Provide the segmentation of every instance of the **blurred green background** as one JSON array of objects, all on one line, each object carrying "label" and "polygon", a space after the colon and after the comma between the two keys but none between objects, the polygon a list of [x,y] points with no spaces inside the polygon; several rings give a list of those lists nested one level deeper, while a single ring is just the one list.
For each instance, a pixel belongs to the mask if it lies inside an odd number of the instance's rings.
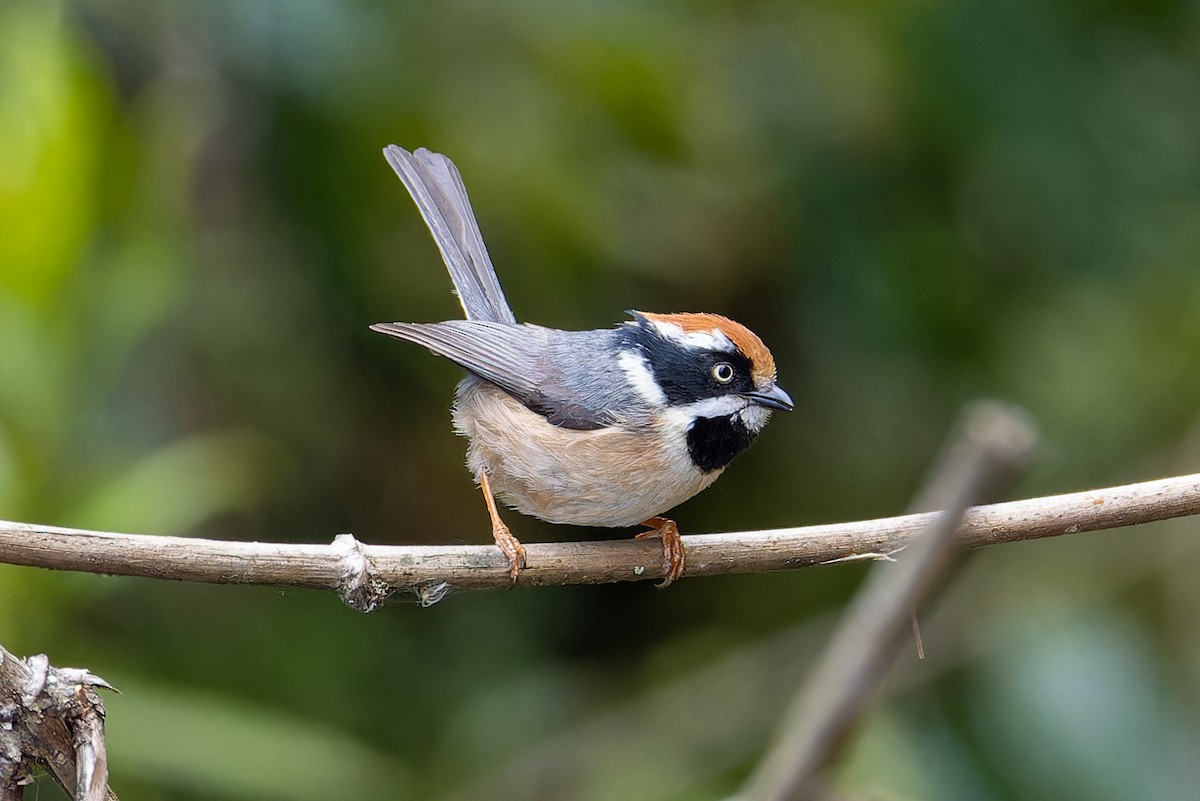
[{"label": "blurred green background", "polygon": [[[488,523],[447,416],[457,369],[422,350],[368,332],[369,323],[458,316],[439,257],[413,205],[379,153],[385,143],[433,147],[459,163],[510,300],[520,318],[563,327],[608,327],[628,308],[724,312],[754,328],[775,350],[782,382],[797,402],[712,490],[675,511],[686,531],[737,530],[865,518],[901,512],[962,403],[983,394],[1022,403],[1039,422],[1045,445],[1018,495],[1067,491],[1200,470],[1200,4],[1168,0],[676,3],[181,2],[8,0],[0,6],[0,518],[131,532],[322,543],[345,530],[370,543],[488,542]],[[108,698],[112,781],[123,799],[721,799],[739,786],[864,568],[845,565],[776,575],[690,580],[658,593],[648,584],[457,594],[427,610],[403,598],[366,617],[322,593],[176,584],[0,567],[0,643],[95,671],[124,691]],[[926,661],[907,655],[838,771],[839,784],[865,798],[1180,799],[1200,787],[1200,525],[1190,521],[983,550],[925,621]],[[508,514],[525,541],[598,536]]]}]

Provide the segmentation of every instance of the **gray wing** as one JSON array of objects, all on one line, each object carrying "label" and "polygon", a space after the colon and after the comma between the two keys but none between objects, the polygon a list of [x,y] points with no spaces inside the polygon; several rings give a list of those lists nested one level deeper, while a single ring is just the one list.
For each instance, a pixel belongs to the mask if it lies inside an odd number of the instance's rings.
[{"label": "gray wing", "polygon": [[616,350],[609,338],[618,336],[616,331],[564,331],[528,324],[514,325],[471,320],[459,320],[436,323],[387,323],[370,326],[373,330],[424,346],[498,386],[556,426],[589,431],[633,419],[646,403],[628,389],[628,383],[612,354]]},{"label": "gray wing", "polygon": [[515,324],[516,319],[505,297],[486,249],[460,173],[450,159],[443,155],[421,148],[411,153],[393,144],[384,149],[384,155],[412,196],[429,228],[446,264],[467,319]]}]

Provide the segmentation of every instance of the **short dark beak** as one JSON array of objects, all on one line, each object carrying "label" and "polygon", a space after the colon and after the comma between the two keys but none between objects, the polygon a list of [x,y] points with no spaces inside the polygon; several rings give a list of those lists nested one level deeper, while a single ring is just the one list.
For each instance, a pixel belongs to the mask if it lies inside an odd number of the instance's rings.
[{"label": "short dark beak", "polygon": [[779,386],[772,384],[767,390],[746,393],[745,397],[756,404],[767,408],[785,411],[794,411],[794,403],[788,394]]}]

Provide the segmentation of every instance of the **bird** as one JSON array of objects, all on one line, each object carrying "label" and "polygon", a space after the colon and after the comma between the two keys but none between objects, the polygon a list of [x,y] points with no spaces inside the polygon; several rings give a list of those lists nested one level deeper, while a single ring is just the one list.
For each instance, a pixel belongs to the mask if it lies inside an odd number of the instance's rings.
[{"label": "bird", "polygon": [[565,330],[518,322],[499,283],[459,170],[447,156],[422,148],[410,152],[391,144],[383,154],[412,196],[445,262],[466,318],[434,323],[391,322],[371,325],[372,330],[420,345],[462,367],[467,373],[455,389],[452,417],[454,431],[468,440],[466,462],[484,496],[494,540],[507,561],[510,586],[528,564],[525,549],[500,517],[497,501],[519,512],[551,523],[603,527],[648,527],[637,538],[660,537],[663,545],[663,575],[658,587],[666,587],[683,575],[686,556],[678,525],[663,514],[710,486],[759,435],[773,411],[793,411],[793,401],[777,382],[775,360],[764,342],[746,327],[719,314],[627,312],[631,318],[605,330]]}]

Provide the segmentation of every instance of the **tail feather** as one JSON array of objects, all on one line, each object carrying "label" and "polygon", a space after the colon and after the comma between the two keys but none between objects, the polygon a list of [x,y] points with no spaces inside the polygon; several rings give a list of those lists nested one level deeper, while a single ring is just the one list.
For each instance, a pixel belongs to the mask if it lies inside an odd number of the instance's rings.
[{"label": "tail feather", "polygon": [[431,231],[448,269],[467,319],[514,324],[516,319],[504,295],[484,243],[459,171],[447,156],[419,148],[412,154],[394,144],[384,149],[384,155],[412,196]]}]

